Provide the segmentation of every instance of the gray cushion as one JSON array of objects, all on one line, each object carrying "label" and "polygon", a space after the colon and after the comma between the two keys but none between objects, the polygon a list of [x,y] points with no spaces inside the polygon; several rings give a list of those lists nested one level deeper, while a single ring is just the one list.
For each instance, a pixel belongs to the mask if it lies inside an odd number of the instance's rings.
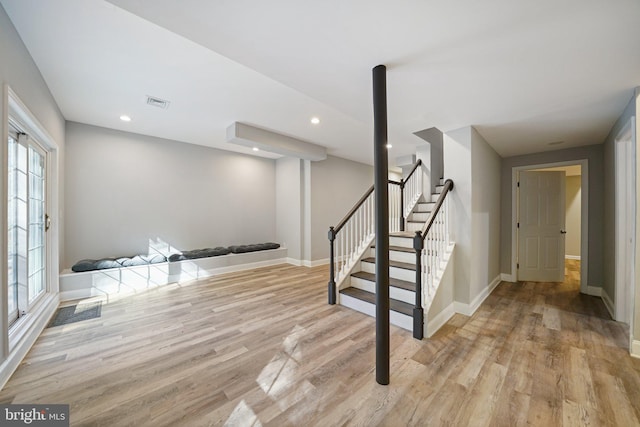
[{"label": "gray cushion", "polygon": [[198,249],[188,251],[184,251],[179,254],[173,254],[169,257],[169,261],[173,262],[185,260],[219,256],[228,254],[232,251],[228,248],[222,247],[218,247],[214,248],[210,248]]},{"label": "gray cushion", "polygon": [[71,267],[72,271],[79,272],[107,269],[124,267],[145,265],[165,262],[168,260],[165,256],[158,254],[152,255],[138,255],[131,257],[121,257],[116,259],[112,258],[107,258],[95,260],[93,259],[85,259],[78,262]]},{"label": "gray cushion", "polygon": [[138,266],[166,262],[167,258],[162,255],[158,254],[152,255],[137,255],[130,258],[122,258],[117,260],[120,262],[123,267]]},{"label": "gray cushion", "polygon": [[239,253],[243,253],[275,249],[279,248],[280,246],[278,243],[268,242],[266,243],[254,244],[246,245],[230,246],[229,248],[232,252],[237,254]]}]

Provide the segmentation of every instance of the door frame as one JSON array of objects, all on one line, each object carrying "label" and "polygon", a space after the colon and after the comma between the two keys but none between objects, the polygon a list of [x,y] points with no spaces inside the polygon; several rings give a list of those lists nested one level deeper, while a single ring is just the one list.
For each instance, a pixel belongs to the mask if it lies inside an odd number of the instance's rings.
[{"label": "door frame", "polygon": [[519,172],[528,170],[577,165],[581,165],[581,243],[580,284],[580,292],[586,294],[596,296],[601,296],[601,288],[592,286],[588,286],[588,224],[588,209],[589,195],[588,180],[589,176],[588,159],[578,159],[566,161],[543,163],[512,167],[512,212],[511,219],[512,223],[511,230],[511,282],[517,282],[517,262],[518,248],[517,233],[518,211],[518,190],[517,185]]},{"label": "door frame", "polygon": [[[633,327],[633,314],[634,306],[633,301],[635,294],[635,257],[628,258],[631,262],[633,282],[629,284],[629,294],[626,299],[624,293],[624,270],[627,264],[622,264],[619,254],[634,256],[635,244],[631,254],[626,254],[626,249],[620,254],[621,246],[628,246],[620,241],[621,233],[633,231],[635,239],[635,218],[637,206],[631,202],[633,212],[628,212],[631,216],[627,220],[623,230],[620,229],[620,224],[624,219],[620,217],[619,194],[620,189],[618,183],[622,180],[629,182],[635,187],[636,182],[635,177],[635,152],[636,148],[635,143],[636,138],[635,131],[635,117],[631,117],[615,138],[614,143],[614,179],[615,197],[614,210],[615,220],[614,237],[615,241],[614,248],[615,265],[614,270],[614,286],[615,291],[614,300],[614,317],[616,321],[629,322],[631,331]],[[618,163],[622,141],[628,142],[631,153],[627,153],[630,159],[629,168],[625,165],[623,170]],[[626,230],[631,220],[633,230]],[[626,204],[623,208],[629,208]]]}]

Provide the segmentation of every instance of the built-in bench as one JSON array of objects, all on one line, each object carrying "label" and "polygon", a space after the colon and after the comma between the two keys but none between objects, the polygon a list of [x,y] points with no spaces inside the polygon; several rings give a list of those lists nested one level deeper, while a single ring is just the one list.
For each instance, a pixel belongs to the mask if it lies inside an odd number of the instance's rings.
[{"label": "built-in bench", "polygon": [[[108,268],[82,271],[64,270],[60,276],[60,297],[62,301],[101,296],[106,297],[112,297],[134,293],[172,283],[182,283],[219,274],[287,263],[287,248],[281,248],[278,244],[269,243],[269,247],[274,249],[258,249],[258,245],[245,245],[244,250],[238,245],[234,254],[232,245],[226,254],[193,258],[189,258],[197,255],[196,251],[201,255],[206,253],[204,250],[184,251],[179,254],[173,254],[161,262],[152,262],[141,265],[123,266],[124,261],[118,264],[117,260],[123,258],[108,258],[116,263],[105,263],[100,265],[112,265]],[[247,246],[251,246],[253,250],[246,250]],[[173,255],[178,255],[171,261]]]}]

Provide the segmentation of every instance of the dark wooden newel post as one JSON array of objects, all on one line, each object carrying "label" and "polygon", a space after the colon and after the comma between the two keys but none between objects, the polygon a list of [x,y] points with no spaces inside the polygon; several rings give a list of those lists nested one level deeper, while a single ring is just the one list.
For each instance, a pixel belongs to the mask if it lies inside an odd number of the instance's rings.
[{"label": "dark wooden newel post", "polygon": [[328,236],[330,243],[330,279],[328,283],[328,304],[336,304],[337,299],[337,295],[335,279],[335,259],[334,261],[335,241],[336,233],[333,225],[329,230]]},{"label": "dark wooden newel post", "polygon": [[375,199],[375,240],[376,248],[375,252],[376,288],[376,381],[380,384],[389,385],[390,368],[389,301],[389,227],[388,182],[387,122],[386,75],[386,68],[383,64],[373,68],[373,99],[374,121],[374,177]]}]

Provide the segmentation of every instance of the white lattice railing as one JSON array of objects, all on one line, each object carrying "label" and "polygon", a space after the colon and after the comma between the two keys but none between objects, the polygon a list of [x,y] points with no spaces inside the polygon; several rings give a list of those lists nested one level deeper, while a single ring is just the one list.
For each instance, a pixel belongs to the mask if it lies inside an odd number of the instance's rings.
[{"label": "white lattice railing", "polygon": [[374,209],[375,193],[372,186],[345,219],[339,224],[335,228],[331,227],[329,233],[329,239],[332,240],[332,255],[330,261],[335,272],[335,282],[340,283],[348,273],[352,266],[362,255],[363,251],[367,249],[373,240],[375,231],[375,216]]},{"label": "white lattice railing", "polygon": [[400,231],[402,229],[404,222],[402,203],[402,187],[400,182],[390,181],[389,184],[388,194],[389,202],[389,232],[391,233]]},{"label": "white lattice railing", "polygon": [[[417,231],[414,240],[414,248],[416,248],[416,296],[414,316],[418,310],[421,316],[428,311],[432,302],[438,287],[446,258],[450,249],[449,222],[449,200],[447,196],[453,187],[453,181],[447,180],[433,210],[421,231]],[[413,336],[419,339],[423,338],[423,318],[418,322],[414,322]]]},{"label": "white lattice railing", "polygon": [[449,210],[448,206],[449,202],[448,198],[444,198],[442,206],[435,216],[434,220],[424,239],[424,247],[421,255],[422,259],[423,277],[423,307],[427,312],[435,294],[442,270],[442,265],[450,245],[449,226],[448,220]]},{"label": "white lattice railing", "polygon": [[[329,303],[335,303],[336,293],[344,279],[348,276],[354,265],[371,245],[375,236],[375,211],[374,207],[375,195],[374,187],[372,186],[338,225],[329,229],[330,250],[330,266]],[[389,181],[388,193],[389,207],[389,232],[395,232],[403,230],[406,216],[410,213],[412,209],[407,210],[407,201],[411,203],[413,207],[422,194],[422,172],[419,168],[420,160],[414,167],[406,181],[399,182]]]},{"label": "white lattice railing", "polygon": [[423,194],[423,182],[422,163],[420,159],[418,161],[406,179],[402,183],[403,189],[404,213],[403,211],[404,218],[407,218]]}]

